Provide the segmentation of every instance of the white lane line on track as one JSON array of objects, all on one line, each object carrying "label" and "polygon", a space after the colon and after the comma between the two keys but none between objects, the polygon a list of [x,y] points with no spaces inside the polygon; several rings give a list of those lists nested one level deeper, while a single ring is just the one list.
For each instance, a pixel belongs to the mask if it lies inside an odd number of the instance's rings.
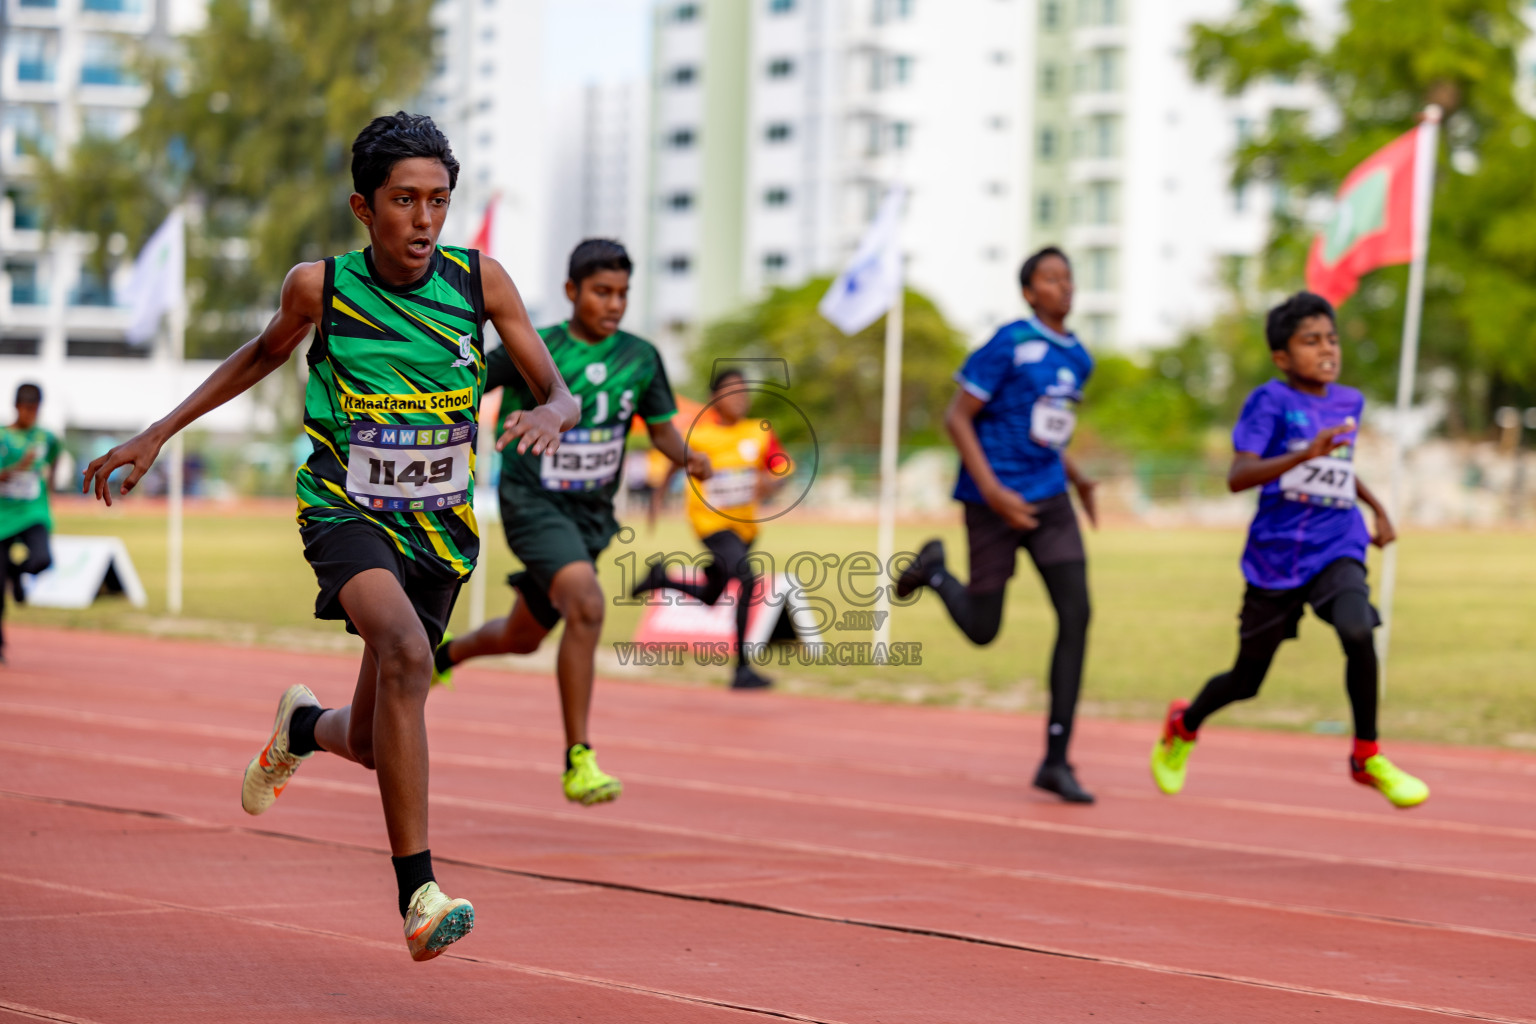
[{"label": "white lane line on track", "polygon": [[[383,941],[346,933],[251,917],[223,910],[164,900],[157,900],[106,890],[23,877],[0,872],[0,880],[39,888],[181,912],[198,914],[251,926],[324,938],[388,952],[397,959],[402,955],[402,943]],[[805,1016],[791,1012],[634,984],[515,962],[448,952],[441,958],[493,967],[498,969],[655,998],[667,1001],[814,1024],[845,1024],[831,1019]],[[75,1023],[77,1018],[59,1016],[42,1018]],[[77,1024],[96,1024],[86,1020]]]},{"label": "white lane line on track", "polygon": [[61,1024],[98,1024],[98,1022],[66,1014],[59,1011],[41,1009],[3,999],[0,999],[0,1008],[37,1020],[57,1022]]},{"label": "white lane line on track", "polygon": [[[1017,785],[1017,777],[973,774],[962,769],[929,768],[893,763],[787,754],[736,747],[713,747],[615,734],[603,740],[606,747],[626,746],[766,762],[845,766],[898,775],[973,778]],[[1326,783],[1321,773],[1227,763],[1202,765],[1202,773],[1223,777],[1285,778],[1308,785],[1332,785],[1341,772],[1336,769],[1342,758],[1329,753],[1281,751],[1278,746],[1295,737],[1250,733],[1244,742],[1265,748],[1266,752],[1292,760],[1298,757],[1327,764]],[[831,750],[850,739],[866,740],[886,748],[920,743],[926,747],[976,753],[976,740],[886,733],[796,722],[796,737],[822,736]],[[1512,752],[1509,756],[1461,756],[1432,752],[1414,751],[1414,763],[1470,773],[1510,775],[1524,780],[1536,775],[1536,761]],[[434,719],[432,724],[497,735],[542,740],[561,735],[555,730]],[[161,689],[114,682],[110,686],[77,682],[80,687],[117,695],[131,693],[160,702],[178,696]],[[246,709],[260,708],[270,715],[270,702],[193,692],[186,695],[201,705]],[[1523,801],[1528,795],[1521,792],[1490,797],[1487,788],[1448,788],[1442,783],[1436,791],[1478,800],[1500,799],[1508,795]],[[1145,760],[1110,754],[1085,754],[1082,762],[1143,766]],[[56,691],[56,680],[38,680],[39,696],[50,696]],[[1125,723],[1104,722],[1099,725],[1122,732],[1128,728]],[[624,709],[610,709],[610,716],[623,717]],[[1016,746],[1010,737],[1006,753],[1016,753]],[[464,703],[489,703],[472,696]],[[667,687],[666,692],[700,693]],[[1156,726],[1148,726],[1147,738],[1154,736]],[[1223,756],[1230,751],[1212,751]],[[347,681],[348,693],[354,683]]]},{"label": "white lane line on track", "polygon": [[[978,942],[993,947],[1175,977],[1221,982],[1259,989],[1501,1024],[1536,1024],[1536,1019],[1488,1014],[1462,1008],[1412,1002],[1312,986],[1301,986],[1231,973],[1194,970],[1146,961],[1084,953],[1064,948],[976,938],[924,929],[897,929],[924,937]],[[0,873],[0,880],[48,889],[202,914],[249,925],[345,941],[398,955],[399,945],[360,936],[234,914],[228,912]],[[515,971],[682,1002],[816,1024],[843,1024],[835,1021],[627,983],[507,961],[447,953],[445,957]],[[827,923],[859,926],[862,922],[808,912],[776,910],[793,916]],[[334,844],[355,852],[359,849],[349,844]],[[232,831],[216,825],[205,826],[220,831]],[[185,821],[189,827],[199,827],[199,822]]]},{"label": "white lane line on track", "polygon": [[[434,805],[605,828],[807,854],[841,861],[862,860],[939,871],[1137,894],[1335,920],[1358,921],[1394,927],[1453,933],[1525,943],[1536,942],[1536,935],[1474,926],[1210,893],[1024,869],[1001,867],[785,839],[766,838],[652,823],[600,818],[578,812],[556,811],[451,795],[437,795],[432,798]],[[74,760],[122,764],[207,777],[234,778],[241,774],[237,769],[95,752],[81,752],[0,741],[0,749],[22,747],[31,752]],[[1387,862],[1394,869],[1531,884],[1536,878]],[[373,801],[378,797],[374,787],[325,779],[306,778],[306,786]],[[1245,848],[1265,856],[1311,859],[1326,857],[1328,862],[1359,866],[1360,860],[1329,855],[1305,855],[1267,848]]]},{"label": "white lane line on track", "polygon": [[[1536,841],[1536,830],[1394,814],[1381,814],[1227,798],[1182,795],[1179,806],[1204,806],[1222,809],[1416,831],[1454,833]],[[268,735],[235,728],[191,723],[170,725],[159,720],[40,705],[0,702],[0,714],[21,715],[159,733],[171,728],[186,735],[260,745]],[[872,773],[984,783],[1015,791],[1025,784],[1021,777],[915,769],[883,771],[877,767]],[[689,756],[723,756],[729,749],[667,743],[663,741],[637,742],[611,738],[604,740],[604,748],[627,746]],[[793,756],[746,759],[850,770],[871,771],[864,761],[842,762],[832,759],[799,758]],[[434,728],[490,735],[520,734],[529,730],[447,720],[433,721]],[[746,787],[730,790],[731,784],[720,783],[720,792],[774,792],[811,802],[841,798]],[[1166,801],[1164,794],[1111,787],[1102,792],[1140,801]],[[630,772],[630,776],[669,785],[695,788],[706,784]],[[433,759],[445,764],[475,755],[434,754]],[[506,766],[525,765],[536,771],[543,771],[542,763],[506,761]],[[929,809],[916,805],[892,805],[906,808],[906,813],[925,814]]]}]

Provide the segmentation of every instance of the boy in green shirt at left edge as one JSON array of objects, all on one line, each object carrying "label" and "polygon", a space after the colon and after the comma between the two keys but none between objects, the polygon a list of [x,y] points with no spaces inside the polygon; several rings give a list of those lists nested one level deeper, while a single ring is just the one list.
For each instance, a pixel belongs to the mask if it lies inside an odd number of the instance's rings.
[{"label": "boy in green shirt at left edge", "polygon": [[[36,424],[43,393],[37,384],[25,383],[18,388],[15,399],[16,417],[14,423],[0,431],[0,539],[0,550],[4,557],[5,578],[0,581],[0,664],[4,661],[3,616],[6,590],[10,590],[19,604],[26,600],[21,575],[41,573],[52,565],[49,537],[52,524],[48,501],[61,448],[58,438]],[[18,544],[26,548],[26,556],[19,562],[12,562],[10,553]]]}]

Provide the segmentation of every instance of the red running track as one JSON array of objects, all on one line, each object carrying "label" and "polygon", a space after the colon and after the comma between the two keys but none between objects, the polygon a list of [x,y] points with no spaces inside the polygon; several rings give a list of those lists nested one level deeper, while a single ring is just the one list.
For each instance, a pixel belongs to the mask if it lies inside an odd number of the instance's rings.
[{"label": "red running track", "polygon": [[1068,807],[1030,790],[1040,722],[1019,716],[602,682],[593,726],[604,765],[628,786],[618,803],[589,810],[566,804],[558,789],[560,737],[553,681],[491,669],[459,669],[457,691],[434,693],[431,703],[433,854],[446,889],[475,901],[477,930],[438,961],[416,966],[403,949],[376,788],[369,772],[323,754],[309,761],[271,813],[253,820],[238,808],[240,770],[264,740],[281,687],[303,680],[329,704],[347,700],[356,666],[343,658],[16,627],[0,682],[0,913],[11,947],[0,963],[0,1018],[113,1024],[248,1021],[917,1022],[1065,1021],[1292,1022],[1536,1021],[1536,756],[1392,743],[1393,758],[1425,776],[1436,794],[1425,808],[1399,813],[1346,777],[1342,739],[1209,729],[1180,798],[1163,798],[1146,777],[1152,726],[1085,720],[1075,750],[1081,778],[1101,796],[1094,808]]}]

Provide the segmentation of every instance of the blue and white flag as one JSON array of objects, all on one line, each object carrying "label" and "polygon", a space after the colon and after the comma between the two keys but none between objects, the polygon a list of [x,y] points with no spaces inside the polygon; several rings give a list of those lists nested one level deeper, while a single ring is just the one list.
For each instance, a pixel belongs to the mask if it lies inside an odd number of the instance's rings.
[{"label": "blue and white flag", "polygon": [[899,300],[903,286],[902,261],[899,240],[900,219],[906,196],[904,189],[898,186],[891,189],[866,232],[852,261],[833,283],[819,304],[820,314],[847,335],[854,335],[875,322]]},{"label": "blue and white flag", "polygon": [[184,300],[185,256],[185,234],[182,210],[177,206],[146,243],[135,262],[130,286],[131,318],[126,334],[127,340],[136,346],[151,342],[158,330],[161,317],[180,306]]}]

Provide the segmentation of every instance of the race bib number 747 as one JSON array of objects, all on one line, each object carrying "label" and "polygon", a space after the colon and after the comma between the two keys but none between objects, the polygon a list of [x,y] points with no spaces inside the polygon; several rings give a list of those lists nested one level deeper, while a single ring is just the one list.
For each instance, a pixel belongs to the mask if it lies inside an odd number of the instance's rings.
[{"label": "race bib number 747", "polygon": [[360,421],[350,424],[346,490],[360,507],[372,510],[438,512],[467,503],[471,465],[477,426],[472,423],[445,424],[439,427],[418,427]]},{"label": "race bib number 747", "polygon": [[1321,505],[1327,507],[1353,507],[1357,499],[1354,466],[1350,460],[1331,456],[1325,456],[1307,460],[1281,476],[1279,483],[1282,494],[1289,500]]}]

